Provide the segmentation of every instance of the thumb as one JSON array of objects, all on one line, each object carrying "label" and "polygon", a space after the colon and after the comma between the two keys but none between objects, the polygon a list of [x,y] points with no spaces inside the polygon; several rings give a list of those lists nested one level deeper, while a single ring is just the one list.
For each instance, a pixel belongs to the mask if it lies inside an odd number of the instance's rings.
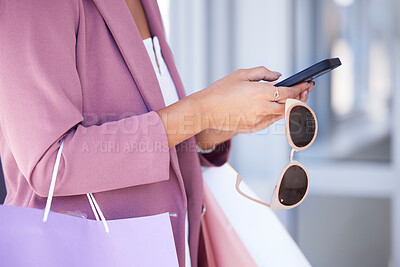
[{"label": "thumb", "polygon": [[260,80],[269,81],[274,81],[278,79],[282,74],[278,72],[275,72],[271,71],[264,67],[261,66],[259,67],[252,68],[247,70],[247,79],[250,81],[262,81]]}]

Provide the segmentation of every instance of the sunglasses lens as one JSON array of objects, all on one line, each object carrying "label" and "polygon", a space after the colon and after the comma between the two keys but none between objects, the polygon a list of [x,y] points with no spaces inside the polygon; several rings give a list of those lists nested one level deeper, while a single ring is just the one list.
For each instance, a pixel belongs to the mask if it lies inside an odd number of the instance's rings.
[{"label": "sunglasses lens", "polygon": [[312,140],[315,134],[316,125],[314,117],[310,110],[303,106],[295,106],[290,112],[289,121],[289,125],[290,135],[293,142],[295,146],[299,147],[303,147],[308,145]]},{"label": "sunglasses lens", "polygon": [[279,190],[279,195],[278,193],[280,203],[284,205],[289,206],[297,204],[305,196],[307,189],[308,185],[308,181],[307,176],[305,171],[301,166],[293,165],[287,169],[282,179]]}]

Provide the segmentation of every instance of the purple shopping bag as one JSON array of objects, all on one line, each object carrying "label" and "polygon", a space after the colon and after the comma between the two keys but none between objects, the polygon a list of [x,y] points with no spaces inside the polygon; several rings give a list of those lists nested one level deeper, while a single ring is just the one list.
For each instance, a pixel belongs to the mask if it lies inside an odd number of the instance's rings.
[{"label": "purple shopping bag", "polygon": [[97,218],[102,217],[97,221],[51,212],[49,213],[59,162],[63,145],[59,149],[53,173],[52,181],[44,217],[42,210],[22,207],[0,206],[0,266],[40,266],[44,267],[55,266],[169,266],[178,266],[178,262],[170,219],[168,213],[145,217],[106,221],[92,194],[88,194],[89,201]]}]

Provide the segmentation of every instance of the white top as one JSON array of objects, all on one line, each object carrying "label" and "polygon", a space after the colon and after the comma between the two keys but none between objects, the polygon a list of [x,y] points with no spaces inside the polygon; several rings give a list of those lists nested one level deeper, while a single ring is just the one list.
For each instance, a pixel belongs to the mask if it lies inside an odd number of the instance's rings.
[{"label": "white top", "polygon": [[[143,40],[145,46],[151,61],[159,83],[166,107],[180,100],[174,83],[164,60],[162,56],[161,51],[160,45],[157,36],[154,36],[153,39],[150,38]],[[188,241],[188,217],[186,211],[185,228],[185,267],[191,267],[191,262]]]},{"label": "white top", "polygon": [[[160,45],[157,36],[153,36],[153,40],[150,38],[143,40],[145,46],[149,55],[151,61],[159,83],[166,107],[180,100],[174,83],[164,60],[162,56],[161,51]],[[155,60],[157,56],[157,61]],[[158,61],[158,66],[156,65]]]}]

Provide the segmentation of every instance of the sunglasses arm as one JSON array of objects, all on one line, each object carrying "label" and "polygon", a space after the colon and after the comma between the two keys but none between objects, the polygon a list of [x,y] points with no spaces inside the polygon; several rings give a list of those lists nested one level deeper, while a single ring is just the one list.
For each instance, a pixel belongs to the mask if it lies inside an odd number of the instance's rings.
[{"label": "sunglasses arm", "polygon": [[289,162],[293,162],[294,155],[294,151],[295,152],[297,151],[293,148],[292,147],[290,154]]},{"label": "sunglasses arm", "polygon": [[270,205],[266,203],[249,196],[242,191],[241,192],[240,185],[243,179],[242,178],[238,173],[237,175],[236,186],[236,190],[243,196],[253,201],[268,207],[270,207]]}]

